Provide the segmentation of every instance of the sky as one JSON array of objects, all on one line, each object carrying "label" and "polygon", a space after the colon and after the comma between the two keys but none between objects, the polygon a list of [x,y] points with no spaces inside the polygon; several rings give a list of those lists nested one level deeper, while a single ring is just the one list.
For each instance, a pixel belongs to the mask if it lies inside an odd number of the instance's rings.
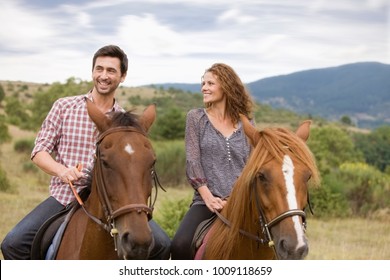
[{"label": "sky", "polygon": [[338,66],[350,63],[372,61],[390,64],[390,0],[137,0],[0,0],[0,80],[7,80],[43,83],[64,82],[71,77],[90,81],[92,72],[92,56],[103,45],[116,44],[125,51],[129,59],[129,70],[123,86],[137,86],[164,83],[199,83],[205,70],[215,62],[223,62],[232,66],[245,84],[264,78],[292,73],[298,71]]}]

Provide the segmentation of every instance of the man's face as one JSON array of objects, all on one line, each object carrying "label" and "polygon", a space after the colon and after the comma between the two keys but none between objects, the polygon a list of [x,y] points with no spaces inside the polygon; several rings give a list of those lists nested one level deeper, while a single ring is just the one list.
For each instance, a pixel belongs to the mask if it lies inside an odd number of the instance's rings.
[{"label": "man's face", "polygon": [[119,58],[106,56],[97,57],[92,73],[92,78],[96,89],[99,94],[106,95],[113,94],[119,85],[121,83],[125,80],[126,74],[122,75],[120,68],[120,62]]}]

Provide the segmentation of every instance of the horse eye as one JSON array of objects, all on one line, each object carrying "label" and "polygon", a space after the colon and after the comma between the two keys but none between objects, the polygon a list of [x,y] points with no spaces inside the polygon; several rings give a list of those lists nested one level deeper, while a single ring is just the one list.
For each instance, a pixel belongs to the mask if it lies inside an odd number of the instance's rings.
[{"label": "horse eye", "polygon": [[265,174],[262,172],[258,172],[257,176],[259,180],[263,182],[267,181]]},{"label": "horse eye", "polygon": [[103,167],[106,168],[110,168],[110,166],[107,161],[106,161],[102,159],[101,162]]},{"label": "horse eye", "polygon": [[312,175],[310,171],[306,176],[306,182],[307,182],[311,179]]}]

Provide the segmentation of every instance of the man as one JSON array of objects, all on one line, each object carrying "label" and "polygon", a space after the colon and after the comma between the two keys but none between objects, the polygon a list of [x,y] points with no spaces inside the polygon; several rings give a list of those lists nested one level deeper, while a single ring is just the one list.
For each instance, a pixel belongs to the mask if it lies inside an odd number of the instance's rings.
[{"label": "man", "polygon": [[[37,206],[10,231],[1,244],[1,249],[5,259],[30,259],[32,243],[38,230],[48,218],[59,212],[75,199],[69,184],[70,180],[79,192],[84,188],[90,185],[98,132],[95,125],[89,117],[86,105],[86,97],[93,101],[104,114],[113,111],[123,110],[116,101],[115,96],[118,86],[125,80],[128,67],[127,55],[119,47],[112,45],[101,47],[93,57],[92,69],[93,89],[86,94],[62,98],[56,101],[44,121],[37,135],[34,148],[31,154],[32,161],[42,170],[52,176],[50,183],[50,197]],[[170,239],[166,234],[152,219],[149,223],[155,240],[155,245],[150,254],[150,259],[169,259],[170,249]],[[76,167],[80,162],[84,169],[79,171]]]}]

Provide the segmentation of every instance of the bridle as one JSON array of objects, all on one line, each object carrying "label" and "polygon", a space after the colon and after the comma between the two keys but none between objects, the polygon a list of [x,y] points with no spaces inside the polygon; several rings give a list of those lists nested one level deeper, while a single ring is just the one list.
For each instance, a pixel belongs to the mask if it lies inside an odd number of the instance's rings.
[{"label": "bridle", "polygon": [[125,214],[132,212],[142,213],[147,214],[148,220],[152,219],[153,208],[157,198],[157,193],[158,187],[165,191],[158,179],[154,166],[151,170],[151,174],[156,192],[153,200],[150,196],[149,205],[141,203],[128,204],[114,210],[109,199],[107,191],[107,185],[102,174],[103,165],[100,154],[100,145],[106,136],[112,134],[122,132],[130,132],[139,133],[146,137],[147,137],[146,133],[130,126],[121,126],[117,127],[111,128],[99,135],[96,144],[96,161],[94,171],[96,181],[96,185],[98,196],[103,208],[105,218],[105,222],[90,213],[85,207],[83,203],[78,199],[79,203],[82,207],[87,216],[108,232],[114,238],[115,250],[117,252],[117,239],[118,231],[115,225],[115,219]]},{"label": "bridle", "polygon": [[[278,256],[272,236],[270,230],[273,226],[277,224],[286,218],[294,216],[302,216],[302,225],[305,232],[307,226],[306,221],[306,214],[304,210],[298,209],[294,209],[288,210],[280,214],[267,223],[267,220],[263,209],[261,206],[259,199],[258,190],[255,183],[252,183],[252,190],[253,190],[258,214],[258,218],[263,235],[265,238],[263,242],[273,249],[276,259]],[[308,195],[308,199],[307,200],[311,213],[312,211]]]},{"label": "bridle", "polygon": [[[307,226],[306,221],[306,215],[305,211],[300,209],[296,209],[288,210],[280,214],[267,223],[267,220],[264,211],[259,200],[259,197],[255,181],[251,183],[251,196],[252,198],[252,193],[255,198],[256,207],[258,215],[258,219],[260,226],[262,234],[265,238],[260,238],[259,236],[243,230],[239,228],[239,233],[246,237],[251,239],[261,244],[269,247],[273,249],[276,258],[278,258],[278,255],[276,251],[275,244],[272,237],[270,230],[271,228],[283,220],[288,217],[297,216],[302,216],[302,224],[305,232]],[[222,214],[215,210],[215,213],[221,221],[225,224],[230,227],[231,224],[229,220],[225,218]],[[313,213],[309,198],[309,194],[307,199],[309,208],[312,214]]]}]

